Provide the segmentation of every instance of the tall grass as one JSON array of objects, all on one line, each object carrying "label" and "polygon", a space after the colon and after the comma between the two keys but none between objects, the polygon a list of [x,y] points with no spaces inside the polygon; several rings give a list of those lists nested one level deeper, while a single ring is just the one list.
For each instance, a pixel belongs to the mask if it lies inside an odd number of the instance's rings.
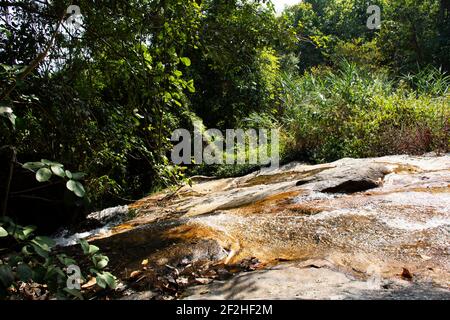
[{"label": "tall grass", "polygon": [[283,122],[288,133],[292,138],[290,151],[297,156],[320,162],[330,161],[344,157],[367,157],[401,153],[420,154],[432,151],[449,152],[450,99],[449,90],[450,77],[437,69],[427,68],[413,75],[408,75],[394,81],[386,73],[368,71],[344,61],[338,70],[324,69],[314,69],[302,76],[283,75],[282,81],[284,110]]},{"label": "tall grass", "polygon": [[419,94],[430,95],[434,97],[443,96],[449,94],[450,82],[450,75],[446,74],[440,67],[439,69],[433,66],[429,66],[421,70],[415,74],[408,74],[401,77],[401,79],[405,81]]}]

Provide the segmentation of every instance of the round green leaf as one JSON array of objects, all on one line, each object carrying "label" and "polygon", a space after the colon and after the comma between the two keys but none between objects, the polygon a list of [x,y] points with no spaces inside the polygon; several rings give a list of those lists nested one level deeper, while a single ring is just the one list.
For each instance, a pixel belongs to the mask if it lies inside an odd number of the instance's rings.
[{"label": "round green leaf", "polygon": [[189,67],[191,64],[191,60],[187,57],[184,57],[180,58],[181,62],[186,66]]},{"label": "round green leaf", "polygon": [[25,239],[31,235],[32,235],[32,234],[36,229],[36,227],[34,226],[26,226],[26,228],[25,226],[23,230],[23,234],[25,238]]},{"label": "round green leaf", "polygon": [[66,184],[67,189],[75,193],[75,195],[76,195],[81,198],[84,197],[85,193],[85,190],[83,186],[80,182],[73,180],[69,180]]},{"label": "round green leaf", "polygon": [[93,254],[99,251],[100,250],[97,246],[93,245],[89,245],[88,253],[91,254]]},{"label": "round green leaf", "polygon": [[37,236],[32,242],[38,245],[42,248],[47,251],[50,251],[50,249],[56,246],[56,242],[52,239],[48,237],[42,236]]},{"label": "round green leaf", "polygon": [[53,165],[51,167],[51,171],[56,175],[63,178],[65,177],[65,172],[63,168],[59,166]]},{"label": "round green leaf", "polygon": [[27,162],[29,163],[25,163],[22,167],[25,169],[32,170],[32,171],[37,170],[45,166],[42,162]]},{"label": "round green leaf", "polygon": [[42,159],[41,162],[46,165],[51,166],[56,166],[63,167],[63,165],[57,162],[51,161],[46,159]]},{"label": "round green leaf", "polygon": [[41,248],[40,246],[33,243],[31,245],[36,253],[40,256],[46,259],[47,258],[49,257],[48,252]]},{"label": "round green leaf", "polygon": [[112,274],[108,272],[104,272],[103,274],[106,282],[111,289],[115,289],[116,285],[116,279]]},{"label": "round green leaf", "polygon": [[104,259],[99,261],[98,260],[96,267],[100,269],[104,269],[108,264],[108,261]]},{"label": "round green leaf", "polygon": [[99,273],[96,278],[97,284],[98,285],[102,288],[106,288],[108,285],[111,289],[115,289],[116,285],[116,280],[114,276],[111,273],[107,272],[101,272],[103,273]]},{"label": "round green leaf", "polygon": [[4,237],[8,236],[8,232],[3,228],[0,226],[0,237]]},{"label": "round green leaf", "polygon": [[33,275],[31,268],[26,264],[19,264],[17,267],[17,274],[20,280],[23,281],[27,281],[31,279]]},{"label": "round green leaf", "polygon": [[52,176],[52,172],[50,169],[46,168],[42,168],[37,171],[36,176],[37,181],[42,182],[47,182]]},{"label": "round green leaf", "polygon": [[77,262],[73,259],[64,254],[59,254],[61,255],[57,255],[58,260],[64,265],[68,267],[68,266],[77,264],[75,263]]},{"label": "round green leaf", "polygon": [[14,281],[14,275],[9,265],[0,265],[0,283],[6,288],[10,287]]},{"label": "round green leaf", "polygon": [[88,254],[89,252],[89,243],[84,239],[79,239],[79,242],[84,253],[84,254]]},{"label": "round green leaf", "polygon": [[72,179],[73,175],[72,174],[69,170],[65,170],[65,176],[66,174],[67,178]]},{"label": "round green leaf", "polygon": [[100,288],[105,289],[106,289],[107,285],[107,283],[102,275],[98,275],[96,278],[96,283]]}]

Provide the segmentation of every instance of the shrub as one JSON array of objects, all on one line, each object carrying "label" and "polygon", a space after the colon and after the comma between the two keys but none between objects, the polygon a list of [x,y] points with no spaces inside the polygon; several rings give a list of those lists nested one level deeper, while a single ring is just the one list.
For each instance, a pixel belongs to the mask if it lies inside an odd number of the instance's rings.
[{"label": "shrub", "polygon": [[[39,289],[39,299],[55,297],[59,299],[83,299],[83,295],[80,289],[68,287],[69,273],[73,272],[74,267],[78,268],[75,260],[65,254],[54,252],[55,242],[50,238],[34,235],[35,227],[31,226],[22,227],[16,224],[9,218],[0,218],[0,299],[23,298],[30,295],[26,288],[32,286]],[[97,285],[104,289],[108,287],[114,289],[116,285],[116,278],[110,273],[105,270],[109,261],[108,257],[101,254],[98,247],[88,244],[84,239],[80,243],[84,254],[90,261],[89,271],[80,274],[80,284],[88,278],[95,278]],[[3,249],[5,243],[8,249]]]},{"label": "shrub", "polygon": [[339,70],[320,69],[306,74],[301,77],[283,77],[284,87],[288,88],[284,118],[287,130],[295,136],[295,143],[290,152],[315,161],[331,161],[344,157],[366,157],[397,153],[408,153],[419,154],[431,151],[440,151],[445,152],[449,150],[449,141],[448,128],[450,113],[447,77],[436,73],[422,72],[396,82],[390,79],[386,73],[380,72],[376,73],[362,69],[351,63],[344,61]]}]

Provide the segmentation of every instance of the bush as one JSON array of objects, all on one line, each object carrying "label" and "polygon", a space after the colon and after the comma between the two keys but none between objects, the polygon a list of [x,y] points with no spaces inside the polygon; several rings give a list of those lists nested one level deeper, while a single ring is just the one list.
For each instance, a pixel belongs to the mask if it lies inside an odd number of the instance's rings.
[{"label": "bush", "polygon": [[[34,298],[38,299],[55,297],[59,299],[83,299],[81,288],[72,288],[68,286],[69,278],[77,268],[80,272],[78,284],[86,282],[88,278],[95,278],[95,284],[104,289],[109,288],[114,289],[116,285],[116,278],[110,273],[105,270],[109,261],[108,257],[101,254],[98,247],[88,244],[85,240],[81,240],[80,244],[84,254],[90,261],[89,271],[82,273],[75,260],[65,254],[55,252],[55,242],[50,238],[34,235],[35,227],[31,226],[22,227],[16,224],[9,218],[0,218],[0,299]],[[30,287],[38,289],[38,293],[30,294]],[[8,249],[3,249],[6,244]]]},{"label": "bush", "polygon": [[300,77],[284,77],[285,88],[289,88],[285,108],[284,120],[287,130],[295,136],[295,144],[290,151],[295,154],[314,161],[331,161],[344,157],[368,157],[396,153],[408,153],[419,154],[431,151],[447,152],[449,148],[449,137],[450,97],[448,93],[448,77],[437,73],[423,72],[408,76],[409,81],[402,79],[397,82],[390,79],[386,73],[367,71],[345,61],[336,72],[325,69],[314,70]]}]

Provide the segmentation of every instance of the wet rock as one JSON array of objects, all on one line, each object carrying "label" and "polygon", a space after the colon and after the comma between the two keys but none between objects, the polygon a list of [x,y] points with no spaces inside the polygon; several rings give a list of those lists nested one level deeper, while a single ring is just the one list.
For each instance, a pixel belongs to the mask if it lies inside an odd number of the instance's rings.
[{"label": "wet rock", "polygon": [[119,207],[110,208],[97,212],[92,213],[87,216],[87,219],[90,220],[98,221],[100,223],[104,225],[113,221],[117,221],[122,219],[128,214],[129,210],[128,206],[117,206]]},{"label": "wet rock", "polygon": [[387,167],[376,163],[368,163],[365,161],[358,159],[342,159],[334,168],[323,171],[312,177],[298,181],[296,185],[299,186],[309,187],[313,190],[326,193],[348,193],[348,194],[365,191],[379,187],[382,183],[384,176],[390,172]]},{"label": "wet rock", "polygon": [[[146,277],[137,284],[140,290],[157,289],[159,299],[178,298],[187,287],[191,298],[281,299],[294,298],[319,299],[371,299],[448,298],[450,227],[450,154],[440,157],[393,156],[369,159],[345,159],[322,165],[291,164],[277,169],[270,168],[243,177],[214,180],[203,179],[192,186],[185,186],[175,193],[166,191],[148,197],[130,206],[139,212],[136,218],[90,239],[110,257],[110,267],[121,279],[127,279],[131,271],[143,269],[142,260],[148,261],[141,277]],[[213,282],[191,291],[190,286],[212,280]],[[403,268],[407,269],[414,278],[401,277]]]},{"label": "wet rock", "polygon": [[363,179],[361,180],[352,180],[346,181],[336,186],[328,188],[321,190],[321,192],[328,193],[353,193],[365,191],[376,188],[380,185],[375,181],[367,179]]},{"label": "wet rock", "polygon": [[129,292],[128,295],[124,295],[120,300],[151,300],[155,298],[158,294],[154,292],[150,291],[142,291],[144,292],[139,292],[133,293]]},{"label": "wet rock", "polygon": [[184,295],[184,300],[251,300],[256,299],[279,300],[316,299],[335,300],[366,299],[431,299],[450,300],[450,291],[425,284],[413,284],[397,280],[388,282],[380,280],[375,284],[370,280],[360,280],[345,273],[327,268],[300,268],[295,264],[285,264],[270,269],[241,274],[228,281],[216,281],[207,285],[189,288]]}]

